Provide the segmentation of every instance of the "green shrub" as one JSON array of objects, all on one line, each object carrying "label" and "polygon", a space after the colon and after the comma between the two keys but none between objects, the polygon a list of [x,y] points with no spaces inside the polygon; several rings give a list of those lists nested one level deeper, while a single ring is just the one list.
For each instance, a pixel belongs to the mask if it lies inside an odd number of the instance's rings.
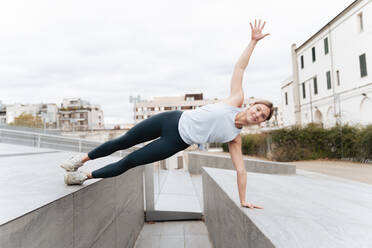
[{"label": "green shrub", "polygon": [[[242,150],[243,154],[252,155],[264,156],[270,159],[281,161],[287,161],[304,160],[324,158],[339,159],[346,158],[350,159],[363,160],[372,158],[372,125],[362,128],[362,127],[346,125],[338,125],[332,128],[326,129],[316,124],[310,124],[304,127],[294,126],[290,128],[285,128],[272,131],[270,133],[242,135]],[[222,145],[224,151],[228,153],[228,143]]]},{"label": "green shrub", "polygon": [[359,146],[360,152],[360,159],[371,159],[372,157],[372,125],[370,125],[365,128],[365,129],[361,131],[360,136],[360,148]]}]

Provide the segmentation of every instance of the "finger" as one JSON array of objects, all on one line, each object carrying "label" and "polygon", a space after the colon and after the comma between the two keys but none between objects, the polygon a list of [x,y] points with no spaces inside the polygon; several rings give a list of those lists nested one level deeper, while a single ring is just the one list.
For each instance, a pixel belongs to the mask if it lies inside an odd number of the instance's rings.
[{"label": "finger", "polygon": [[264,209],[262,207],[256,205],[253,207],[260,209]]},{"label": "finger", "polygon": [[264,27],[266,23],[265,20],[261,29],[261,31]]},{"label": "finger", "polygon": [[253,31],[253,27],[251,22],[250,21],[250,26],[252,31]]},{"label": "finger", "polygon": [[271,34],[268,33],[264,35],[263,38]]},{"label": "finger", "polygon": [[257,25],[257,22],[255,18],[255,22],[254,26],[256,29]]},{"label": "finger", "polygon": [[259,19],[258,28],[261,29],[260,27],[261,25],[261,19]]}]

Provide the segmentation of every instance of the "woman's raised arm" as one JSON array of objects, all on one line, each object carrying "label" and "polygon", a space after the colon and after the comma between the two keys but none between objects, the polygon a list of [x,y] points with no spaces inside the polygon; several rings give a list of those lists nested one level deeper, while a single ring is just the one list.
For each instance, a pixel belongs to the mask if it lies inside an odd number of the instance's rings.
[{"label": "woman's raised arm", "polygon": [[263,35],[262,31],[266,23],[264,21],[261,27],[261,20],[259,20],[258,25],[255,19],[254,26],[250,22],[251,30],[251,40],[249,44],[245,49],[234,67],[234,71],[232,76],[230,98],[236,99],[236,101],[241,101],[241,105],[244,99],[244,95],[242,87],[242,81],[245,70],[247,66],[252,53],[258,41],[270,34],[267,33]]}]

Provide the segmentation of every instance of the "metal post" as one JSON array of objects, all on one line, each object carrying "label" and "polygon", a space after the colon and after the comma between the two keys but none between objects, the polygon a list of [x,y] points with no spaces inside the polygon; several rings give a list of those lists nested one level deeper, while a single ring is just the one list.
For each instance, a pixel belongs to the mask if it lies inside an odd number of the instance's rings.
[{"label": "metal post", "polygon": [[80,138],[79,137],[78,144],[79,148],[79,152],[83,151],[82,150],[82,142]]},{"label": "metal post", "polygon": [[38,135],[38,148],[42,147],[41,146],[41,137],[39,133]]}]

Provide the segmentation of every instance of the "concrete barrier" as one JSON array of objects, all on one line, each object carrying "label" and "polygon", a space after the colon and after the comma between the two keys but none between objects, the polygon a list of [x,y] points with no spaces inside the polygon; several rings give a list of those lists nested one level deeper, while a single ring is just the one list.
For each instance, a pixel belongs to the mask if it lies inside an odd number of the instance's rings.
[{"label": "concrete barrier", "polygon": [[[70,155],[63,152],[46,154],[39,154],[28,156],[0,157],[0,210],[1,214],[0,221],[0,248],[33,248],[55,248],[59,247],[64,248],[111,247],[118,248],[133,247],[144,223],[143,167],[136,167],[117,177],[105,179],[98,179],[86,181],[83,186],[66,186],[63,182],[63,170],[56,165],[56,161],[61,161]],[[114,157],[107,157],[101,159],[88,162],[88,168],[83,167],[83,170],[99,168],[108,163],[119,159]]]},{"label": "concrete barrier", "polygon": [[204,210],[207,229],[214,248],[241,248],[245,247],[266,248],[296,248],[301,247],[305,248],[322,247],[332,248],[349,247],[372,247],[372,204],[372,185],[360,183],[305,171],[297,170],[297,175],[273,175],[258,173],[247,173],[247,188],[246,201],[263,207],[263,209],[250,209],[241,207],[236,182],[236,172],[228,170],[203,167],[202,179],[203,187]]},{"label": "concrete barrier", "polygon": [[[235,168],[229,155],[213,154],[197,152],[188,152],[188,169],[191,174],[202,174],[202,167],[209,167],[225,169],[235,169]],[[244,158],[244,164],[247,171],[252,172],[271,174],[296,174],[296,166],[284,163],[259,160]]]}]

